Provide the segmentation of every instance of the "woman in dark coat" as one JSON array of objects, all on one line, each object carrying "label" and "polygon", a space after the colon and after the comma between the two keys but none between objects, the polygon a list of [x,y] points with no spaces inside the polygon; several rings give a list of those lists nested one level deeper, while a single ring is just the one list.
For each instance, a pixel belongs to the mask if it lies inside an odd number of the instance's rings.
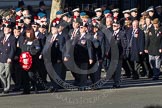
[{"label": "woman in dark coat", "polygon": [[36,75],[38,67],[37,64],[38,64],[38,60],[40,51],[40,44],[38,40],[38,39],[35,38],[34,30],[32,28],[28,28],[26,31],[26,38],[23,45],[22,46],[22,53],[27,52],[32,56],[32,63],[31,67],[27,70],[26,69],[23,73],[23,78],[24,82],[23,80],[24,85],[23,83],[24,87],[23,94],[29,94],[30,92],[30,86],[29,82],[31,81],[31,83],[34,87],[35,92],[37,92],[37,85],[36,81],[37,83]]}]

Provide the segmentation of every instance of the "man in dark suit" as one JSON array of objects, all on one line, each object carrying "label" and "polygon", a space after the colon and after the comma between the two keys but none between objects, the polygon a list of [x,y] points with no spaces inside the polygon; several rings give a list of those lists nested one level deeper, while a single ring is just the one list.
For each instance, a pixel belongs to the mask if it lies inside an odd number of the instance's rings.
[{"label": "man in dark suit", "polygon": [[[112,34],[113,32],[113,28],[112,27],[113,21],[112,17],[108,16],[106,19],[106,24],[102,25],[101,23],[102,27],[101,25],[102,28],[100,28],[104,34],[107,34],[107,33]],[[106,50],[108,51],[105,50],[105,58],[103,63],[104,65],[105,71],[107,71],[110,63],[110,54],[111,56],[110,51]],[[106,45],[105,49],[110,49],[110,45],[109,44],[110,40],[106,39],[105,40]],[[109,36],[110,38],[111,40],[111,36]],[[106,33],[105,32],[106,30]]]},{"label": "man in dark suit", "polygon": [[107,29],[108,29],[112,32],[113,32],[113,28],[112,27],[113,21],[112,17],[108,16],[106,19],[106,24],[105,24]]},{"label": "man in dark suit", "polygon": [[160,72],[161,58],[160,58],[162,51],[162,29],[159,25],[159,21],[157,17],[156,19],[153,20],[153,27],[149,28],[149,30],[147,36],[146,47],[146,51],[149,55],[149,62],[153,71],[153,80],[158,80],[159,78]]},{"label": "man in dark suit", "polygon": [[5,25],[4,28],[4,38],[3,36],[0,40],[0,78],[2,82],[4,89],[4,93],[8,93],[10,88],[11,80],[10,82],[11,78],[11,74],[10,72],[11,64],[13,57],[15,49],[15,40],[14,36],[11,35],[11,25]]},{"label": "man in dark suit", "polygon": [[22,85],[22,69],[19,63],[19,57],[22,51],[21,52],[21,47],[23,44],[24,40],[24,36],[21,35],[21,27],[19,26],[15,26],[14,29],[15,44],[16,49],[14,54],[13,61],[12,69],[12,73],[11,75],[13,79],[15,82],[15,86],[13,90],[14,91],[19,91],[21,89]]},{"label": "man in dark suit", "polygon": [[80,35],[76,36],[73,42],[74,48],[74,57],[76,64],[79,68],[79,70],[75,70],[78,72],[79,80],[79,88],[80,86],[79,90],[83,90],[87,89],[84,87],[87,85],[87,81],[88,67],[90,65],[93,63],[93,59],[92,46],[90,39],[91,36],[88,34],[86,32],[88,25],[81,23],[79,31],[80,31]]},{"label": "man in dark suit", "polygon": [[127,37],[128,43],[127,47],[129,50],[129,54],[126,55],[129,56],[129,60],[130,59],[133,71],[132,74],[133,75],[132,78],[135,79],[139,79],[139,74],[141,63],[140,65],[141,59],[141,57],[143,53],[144,49],[144,32],[140,29],[138,25],[140,23],[136,20],[134,20],[132,24],[132,28],[130,29],[129,30],[126,35]]},{"label": "man in dark suit", "polygon": [[[64,57],[64,54],[66,50],[65,42],[68,40],[68,33],[65,32],[64,29],[66,26],[67,25],[63,22],[61,23],[60,24],[58,28],[58,33],[62,39],[63,42],[61,43],[65,46],[62,46],[62,54]],[[61,78],[64,82],[65,81],[66,75],[66,69],[63,63],[62,65]]]},{"label": "man in dark suit", "polygon": [[46,85],[47,81],[47,72],[45,67],[44,62],[42,55],[43,48],[44,48],[47,36],[47,26],[43,24],[41,25],[39,25],[38,32],[38,34],[36,38],[39,40],[40,46],[40,50],[39,55],[40,53],[39,60],[39,65],[38,66],[40,67],[38,72],[39,72],[40,77],[42,81],[43,82],[38,82],[41,83],[45,83]]},{"label": "man in dark suit", "polygon": [[95,83],[101,79],[101,73],[102,65],[105,54],[105,37],[101,30],[99,30],[99,25],[97,24],[98,25],[94,25],[93,28],[93,33],[91,39],[91,40],[93,44],[92,43],[93,49],[93,56],[94,54],[93,59],[94,63],[93,64],[96,62],[98,62],[98,66],[97,71],[91,74],[90,75],[92,82]]},{"label": "man in dark suit", "polygon": [[35,30],[35,34],[37,35],[35,35],[38,40],[40,44],[40,51],[38,53],[39,57],[38,64],[35,66],[37,66],[39,79],[38,84],[38,88],[39,90],[46,89],[47,89],[47,85],[46,87],[47,81],[47,72],[44,64],[44,60],[42,56],[42,51],[45,45],[47,34],[47,26],[43,24],[40,24],[39,27],[37,23],[35,24],[32,25],[32,26]]},{"label": "man in dark suit", "polygon": [[115,43],[117,44],[119,52],[119,57],[118,62],[114,75],[113,74],[114,83],[113,87],[115,88],[119,88],[120,86],[121,71],[123,58],[125,55],[126,43],[127,45],[126,40],[126,35],[124,31],[120,30],[120,26],[119,22],[115,22],[117,23],[113,23],[113,29],[114,33],[113,31],[113,37],[111,37],[115,39]]},{"label": "man in dark suit", "polygon": [[[51,29],[51,34],[47,37],[45,46],[43,50],[43,56],[46,56],[47,52],[48,54],[51,47],[51,56],[52,54],[51,58],[50,58],[54,69],[58,76],[61,78],[62,68],[63,70],[62,66],[63,67],[62,57],[63,53],[63,48],[65,41],[64,37],[59,35],[58,31],[58,27],[60,26],[52,26]],[[48,89],[49,92],[56,91],[54,92],[58,91],[59,87],[60,88],[58,84],[56,84],[58,83],[53,80],[55,79],[52,79],[51,75],[54,75],[50,73],[49,72],[48,70],[48,74],[50,75],[51,79],[51,80],[53,87]],[[55,77],[57,76],[52,76]],[[46,64],[46,61],[45,62]]]},{"label": "man in dark suit", "polygon": [[73,40],[74,38],[74,36],[75,38],[77,34],[78,36],[80,32],[79,31],[79,21],[77,20],[73,22],[72,25],[73,29],[70,30],[68,35],[69,37],[69,39]]},{"label": "man in dark suit", "polygon": [[[64,60],[65,62],[72,60],[72,70],[74,74],[73,75],[75,78],[75,83],[78,83],[75,85],[79,86],[79,89],[77,90],[81,90],[81,91],[86,89],[85,87],[87,84],[87,80],[88,68],[93,62],[92,45],[90,38],[92,36],[87,33],[86,32],[88,25],[82,23],[81,22],[80,27],[78,30],[78,24],[73,23],[74,29],[74,31],[77,30],[77,31],[79,30],[79,33],[75,34],[75,32],[74,32],[74,36],[72,31],[70,34],[71,34],[71,40],[72,44],[66,44],[66,48],[67,48],[66,54]],[[72,47],[74,47],[73,49],[74,53],[73,51],[71,55],[71,51]],[[75,56],[72,56],[73,55]]]},{"label": "man in dark suit", "polygon": [[79,81],[78,74],[74,72],[75,71],[70,69],[74,67],[73,63],[74,65],[73,61],[73,57],[72,59],[73,53],[73,48],[71,48],[75,45],[72,45],[73,42],[75,38],[79,35],[80,35],[79,26],[80,26],[79,22],[81,21],[77,20],[76,20],[72,22],[72,27],[74,28],[70,30],[68,34],[68,40],[70,40],[66,42],[66,49],[65,47],[66,51],[64,55],[65,55],[65,56],[64,60],[67,68],[70,70],[74,78],[74,83],[72,84],[77,85],[78,85]]}]

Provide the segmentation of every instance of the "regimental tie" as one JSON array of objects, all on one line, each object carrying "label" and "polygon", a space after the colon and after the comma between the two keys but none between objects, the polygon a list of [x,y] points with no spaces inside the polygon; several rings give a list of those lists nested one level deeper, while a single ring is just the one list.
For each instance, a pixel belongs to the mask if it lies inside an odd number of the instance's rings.
[{"label": "regimental tie", "polygon": [[72,34],[71,40],[72,39],[75,37],[77,30],[78,29],[75,29]]},{"label": "regimental tie", "polygon": [[117,35],[119,34],[115,31],[113,34],[113,35],[115,39],[116,41],[117,39]]}]

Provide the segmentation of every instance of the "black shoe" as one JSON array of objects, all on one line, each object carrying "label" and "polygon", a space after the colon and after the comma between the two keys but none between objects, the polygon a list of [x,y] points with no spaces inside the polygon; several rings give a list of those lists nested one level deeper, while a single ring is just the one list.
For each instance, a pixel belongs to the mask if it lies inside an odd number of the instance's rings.
[{"label": "black shoe", "polygon": [[139,79],[139,76],[133,76],[132,79],[135,80]]},{"label": "black shoe", "polygon": [[22,91],[24,92],[20,94],[24,95],[30,94],[30,91]]},{"label": "black shoe", "polygon": [[124,74],[122,75],[128,78],[129,77],[130,79],[131,75],[129,74]]},{"label": "black shoe", "polygon": [[120,88],[120,85],[113,85],[113,88]]},{"label": "black shoe", "polygon": [[19,92],[20,90],[20,88],[15,88],[11,90],[14,92]]},{"label": "black shoe", "polygon": [[73,84],[75,86],[79,86],[79,83],[76,81],[74,81]]},{"label": "black shoe", "polygon": [[2,94],[8,94],[10,92],[8,91],[3,91]]},{"label": "black shoe", "polygon": [[99,90],[101,89],[99,88],[91,88],[92,91]]},{"label": "black shoe", "polygon": [[58,92],[58,89],[54,89],[53,92]]},{"label": "black shoe", "polygon": [[48,90],[46,91],[50,93],[53,92],[53,87],[52,89],[51,87],[47,89]]},{"label": "black shoe", "polygon": [[159,80],[159,78],[157,77],[153,77],[152,80]]},{"label": "black shoe", "polygon": [[47,92],[51,93],[54,92],[58,92],[58,89],[56,89],[49,87],[51,88],[47,89]]},{"label": "black shoe", "polygon": [[78,91],[86,91],[86,88],[84,87],[80,87],[79,86]]},{"label": "black shoe", "polygon": [[150,75],[147,75],[147,78],[152,78],[154,76]]}]

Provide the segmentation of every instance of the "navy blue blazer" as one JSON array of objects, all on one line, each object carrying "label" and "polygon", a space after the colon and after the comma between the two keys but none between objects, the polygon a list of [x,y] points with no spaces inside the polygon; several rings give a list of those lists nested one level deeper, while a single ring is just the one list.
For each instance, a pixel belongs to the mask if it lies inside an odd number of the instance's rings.
[{"label": "navy blue blazer", "polygon": [[51,59],[52,63],[57,63],[57,60],[61,60],[62,62],[62,58],[64,51],[65,38],[62,36],[58,34],[55,40],[56,41],[50,42],[52,37],[52,34],[51,34],[47,37],[46,42],[46,43],[43,50],[43,54],[44,56],[49,55],[50,52],[51,56]]},{"label": "navy blue blazer", "polygon": [[10,35],[9,37],[3,45],[3,41],[4,37],[1,37],[0,40],[0,62],[3,63],[7,63],[7,59],[13,59],[14,54],[15,50],[15,39],[13,35]]},{"label": "navy blue blazer", "polygon": [[[131,61],[139,61],[140,57],[139,53],[144,51],[145,39],[144,33],[139,27],[137,31],[138,33],[138,37],[136,38],[137,37],[132,37],[133,28],[131,28],[131,30],[130,28],[126,34],[127,38],[127,43],[128,41],[127,46],[130,50],[130,57]],[[131,36],[132,38],[132,44],[130,48]]]}]

